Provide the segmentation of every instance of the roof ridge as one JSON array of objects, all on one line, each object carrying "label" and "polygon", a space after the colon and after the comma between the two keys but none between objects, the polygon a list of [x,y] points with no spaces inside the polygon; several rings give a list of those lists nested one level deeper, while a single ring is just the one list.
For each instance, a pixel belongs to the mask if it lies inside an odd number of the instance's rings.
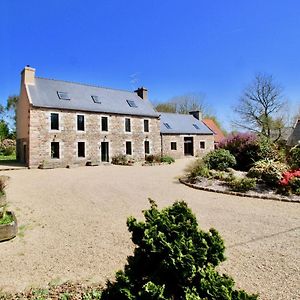
[{"label": "roof ridge", "polygon": [[134,92],[128,90],[122,89],[111,88],[98,85],[96,85],[84,83],[72,81],[62,80],[52,78],[48,78],[37,76],[34,77],[36,78],[46,80],[56,81],[68,83],[71,83],[80,85],[93,87],[105,89],[112,90],[127,92],[135,94]]}]

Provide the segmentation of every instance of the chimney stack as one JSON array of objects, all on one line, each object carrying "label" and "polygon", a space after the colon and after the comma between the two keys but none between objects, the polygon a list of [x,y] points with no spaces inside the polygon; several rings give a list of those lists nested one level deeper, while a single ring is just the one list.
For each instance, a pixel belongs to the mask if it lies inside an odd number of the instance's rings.
[{"label": "chimney stack", "polygon": [[197,119],[197,120],[201,121],[202,119],[202,115],[201,111],[197,110],[195,111],[191,111],[188,113]]},{"label": "chimney stack", "polygon": [[139,88],[133,92],[137,93],[138,96],[145,100],[148,100],[148,90],[146,88],[142,87]]},{"label": "chimney stack", "polygon": [[35,69],[30,67],[28,64],[22,71],[21,74],[21,79],[22,83],[32,85],[36,84],[35,83]]}]

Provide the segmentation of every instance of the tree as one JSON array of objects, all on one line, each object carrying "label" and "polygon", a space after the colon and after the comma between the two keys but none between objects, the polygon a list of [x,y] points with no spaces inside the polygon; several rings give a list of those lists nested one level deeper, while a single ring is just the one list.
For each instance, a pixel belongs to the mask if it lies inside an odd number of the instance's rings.
[{"label": "tree", "polygon": [[165,103],[161,103],[156,106],[157,111],[162,112],[167,112],[178,113],[187,114],[191,111],[199,110],[201,111],[203,115],[208,114],[209,114],[209,109],[207,104],[205,103],[204,98],[204,94],[198,93],[190,93],[182,95],[178,96],[175,96]]},{"label": "tree", "polygon": [[184,202],[176,202],[171,206],[158,211],[156,203],[150,199],[151,208],[143,212],[146,222],[138,221],[132,217],[128,218],[127,223],[128,228],[132,235],[132,241],[136,245],[133,256],[129,256],[124,270],[117,272],[115,281],[108,281],[107,286],[102,295],[102,300],[173,300],[188,299],[193,300],[208,299],[231,300],[256,300],[257,296],[248,294],[244,291],[234,289],[234,279],[226,275],[219,274],[216,268],[221,262],[225,260],[224,253],[225,246],[223,240],[215,229],[211,229],[207,232],[199,229],[196,217]]},{"label": "tree", "polygon": [[1,119],[3,120],[0,120],[0,142],[1,142],[5,139],[9,137],[9,129],[7,123],[6,124],[5,120]]},{"label": "tree", "polygon": [[11,113],[11,118],[14,122],[14,127],[16,127],[16,115],[17,103],[19,99],[19,96],[15,95],[12,95],[8,97],[5,109],[10,115]]},{"label": "tree", "polygon": [[[234,109],[239,118],[233,122],[238,127],[252,131],[264,136],[270,139],[273,136],[275,141],[281,137],[281,130],[284,126],[283,114],[280,114],[283,108],[285,102],[283,101],[282,88],[277,84],[276,84],[272,76],[260,73],[256,75],[252,83],[245,89],[243,94],[240,99],[238,104]],[[274,132],[276,132],[276,136],[274,137]]]}]

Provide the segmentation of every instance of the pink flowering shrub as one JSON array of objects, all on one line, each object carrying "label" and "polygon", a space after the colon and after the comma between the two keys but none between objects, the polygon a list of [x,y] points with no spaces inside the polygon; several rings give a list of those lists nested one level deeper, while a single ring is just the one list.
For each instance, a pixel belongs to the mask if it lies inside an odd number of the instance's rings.
[{"label": "pink flowering shrub", "polygon": [[298,170],[296,170],[283,173],[282,179],[281,179],[279,183],[280,187],[280,192],[288,195],[293,194],[300,195],[300,169]]}]

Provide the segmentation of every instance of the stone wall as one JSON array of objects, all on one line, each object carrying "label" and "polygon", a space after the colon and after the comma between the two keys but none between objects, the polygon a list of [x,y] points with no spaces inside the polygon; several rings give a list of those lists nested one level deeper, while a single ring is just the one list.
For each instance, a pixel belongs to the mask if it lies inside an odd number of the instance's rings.
[{"label": "stone wall", "polygon": [[[109,161],[114,155],[121,154],[125,154],[125,147],[126,141],[132,141],[132,158],[139,160],[144,159],[144,140],[150,141],[150,154],[160,154],[161,150],[160,131],[159,119],[154,118],[104,114],[96,113],[49,109],[35,108],[31,108],[30,113],[30,146],[29,166],[34,168],[40,165],[44,167],[63,167],[75,165],[85,165],[88,160],[94,163],[100,163],[101,159],[101,141],[109,142]],[[59,130],[50,130],[50,113],[59,113]],[[60,159],[51,158],[51,142],[60,142]],[[77,130],[77,114],[81,114],[85,116],[85,131],[81,132]],[[77,142],[85,142],[85,158],[78,158],[77,147]],[[101,131],[101,116],[108,116],[108,131]],[[131,118],[131,133],[125,132],[125,118]],[[149,132],[144,132],[144,119],[149,119]]]},{"label": "stone wall", "polygon": [[[185,156],[184,153],[184,137],[193,137],[193,148],[194,156],[202,157],[203,156],[214,149],[214,136],[212,135],[169,135],[166,134],[162,135],[162,151],[163,155],[168,155],[173,157],[174,158],[181,158]],[[171,142],[176,142],[177,149],[175,150],[171,150]],[[205,142],[205,148],[203,149],[200,148],[200,142]]]}]

